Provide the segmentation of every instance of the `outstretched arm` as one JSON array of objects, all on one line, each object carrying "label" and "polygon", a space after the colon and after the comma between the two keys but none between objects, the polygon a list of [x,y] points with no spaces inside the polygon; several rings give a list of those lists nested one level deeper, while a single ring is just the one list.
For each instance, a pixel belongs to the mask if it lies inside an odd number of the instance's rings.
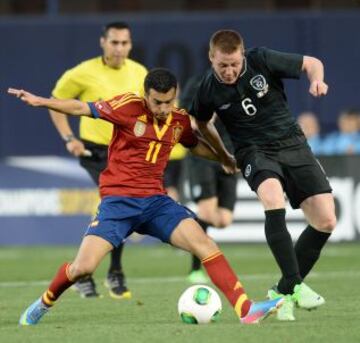
[{"label": "outstretched arm", "polygon": [[318,98],[319,97],[327,94],[328,90],[328,85],[324,81],[324,69],[323,64],[318,58],[308,56],[304,56],[303,59],[302,71],[306,73],[310,83],[309,93]]},{"label": "outstretched arm", "polygon": [[9,88],[8,93],[15,96],[27,104],[34,107],[45,107],[51,110],[57,111],[65,114],[77,116],[91,116],[91,111],[89,105],[86,103],[78,100],[72,99],[63,100],[52,98],[46,98],[35,95],[24,90]]}]

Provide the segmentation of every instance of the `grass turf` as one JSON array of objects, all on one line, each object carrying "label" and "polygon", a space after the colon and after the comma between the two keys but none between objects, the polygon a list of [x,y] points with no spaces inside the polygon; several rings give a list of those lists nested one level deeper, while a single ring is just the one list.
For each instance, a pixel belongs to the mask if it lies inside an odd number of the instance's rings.
[{"label": "grass turf", "polygon": [[[329,244],[324,251],[321,259],[307,281],[309,285],[326,298],[326,304],[320,309],[310,312],[296,310],[296,321],[291,323],[279,322],[272,316],[259,325],[245,326],[240,324],[227,302],[223,297],[223,312],[219,322],[213,324],[200,326],[183,324],[179,319],[177,313],[177,300],[182,291],[189,286],[185,280],[190,260],[188,255],[165,245],[142,246],[138,245],[126,246],[124,254],[124,264],[128,279],[128,285],[133,294],[132,300],[114,300],[109,297],[103,285],[108,261],[104,261],[95,275],[99,291],[105,296],[100,299],[81,299],[74,291],[67,291],[58,303],[39,325],[32,327],[19,327],[17,323],[21,312],[44,291],[59,265],[66,260],[70,261],[77,250],[73,247],[17,247],[0,249],[0,342],[46,342],[59,343],[74,342],[78,343],[105,342],[226,342],[239,341],[248,343],[253,342],[296,342],[360,342],[360,334],[357,319],[360,318],[360,296],[356,293],[360,280],[359,255],[359,244]],[[239,275],[250,297],[257,299],[263,299],[267,289],[276,282],[278,275],[277,268],[267,247],[259,244],[249,245],[223,245],[222,249]]]}]

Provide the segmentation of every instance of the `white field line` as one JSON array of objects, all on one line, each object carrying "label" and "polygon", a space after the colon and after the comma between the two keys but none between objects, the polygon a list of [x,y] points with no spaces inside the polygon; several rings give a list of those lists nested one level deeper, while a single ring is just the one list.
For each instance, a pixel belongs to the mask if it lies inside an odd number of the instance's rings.
[{"label": "white field line", "polygon": [[[171,277],[139,278],[128,278],[128,284],[135,283],[143,284],[150,283],[177,283],[186,282],[186,275],[182,276]],[[351,271],[345,271],[323,272],[312,273],[310,278],[317,278],[330,279],[342,277],[343,278],[360,278],[360,271],[356,270]],[[45,286],[49,284],[51,280],[39,280],[37,281],[8,281],[0,282],[0,288],[24,287],[35,286]],[[274,277],[274,273],[264,273],[260,274],[244,274],[238,276],[243,280],[259,280],[266,279]]]}]

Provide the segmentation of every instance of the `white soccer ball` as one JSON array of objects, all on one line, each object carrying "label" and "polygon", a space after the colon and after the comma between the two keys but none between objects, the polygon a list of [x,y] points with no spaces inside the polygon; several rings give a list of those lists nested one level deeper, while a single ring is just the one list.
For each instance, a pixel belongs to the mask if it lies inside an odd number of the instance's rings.
[{"label": "white soccer ball", "polygon": [[178,304],[178,312],[182,321],[189,324],[204,324],[216,321],[218,320],[221,313],[222,307],[221,299],[216,291],[210,287],[203,285],[195,285],[186,289],[182,294],[179,299]]}]

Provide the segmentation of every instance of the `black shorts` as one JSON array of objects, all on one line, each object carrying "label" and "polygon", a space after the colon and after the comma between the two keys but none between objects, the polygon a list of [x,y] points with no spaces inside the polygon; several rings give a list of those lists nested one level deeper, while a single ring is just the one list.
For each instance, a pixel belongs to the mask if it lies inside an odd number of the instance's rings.
[{"label": "black shorts", "polygon": [[213,197],[218,197],[218,206],[233,211],[236,200],[236,193],[237,175],[229,175],[224,172],[220,164],[218,163],[191,156],[188,163],[190,186],[192,199],[196,202]]},{"label": "black shorts", "polygon": [[313,195],[333,192],[327,178],[325,172],[319,162],[315,157],[303,136],[296,136],[285,140],[281,140],[264,146],[252,146],[238,150],[235,154],[238,166],[241,170],[251,189],[256,192],[261,182],[270,177],[277,177],[280,181],[293,209],[297,209],[304,200]]},{"label": "black shorts", "polygon": [[99,184],[99,177],[102,171],[106,168],[107,164],[108,152],[108,145],[101,145],[86,141],[83,141],[84,145],[85,145],[85,149],[89,150],[93,155],[89,157],[85,156],[80,156],[80,164],[89,174],[97,186]]},{"label": "black shorts", "polygon": [[183,166],[184,160],[182,159],[178,159],[174,160],[169,160],[169,161],[164,173],[164,184],[165,188],[172,187],[179,189],[181,188],[181,184],[183,173]]}]

